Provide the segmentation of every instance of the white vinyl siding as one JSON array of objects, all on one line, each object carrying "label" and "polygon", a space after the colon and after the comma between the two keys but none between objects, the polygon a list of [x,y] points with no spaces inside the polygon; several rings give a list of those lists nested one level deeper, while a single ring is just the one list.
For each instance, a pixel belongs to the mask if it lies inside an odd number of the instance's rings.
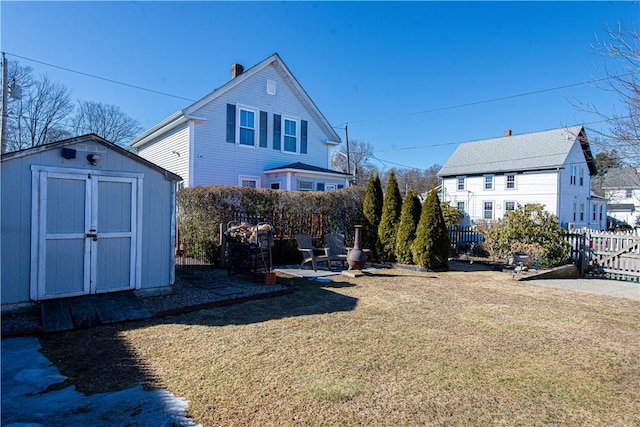
[{"label": "white vinyl siding", "polygon": [[[336,139],[321,130],[314,117],[309,115],[307,110],[290,88],[289,84],[282,79],[281,75],[273,66],[269,66],[222,95],[213,102],[205,105],[192,115],[207,119],[195,125],[195,133],[194,182],[189,186],[204,185],[238,185],[238,175],[261,176],[261,184],[270,187],[270,183],[263,174],[265,170],[299,161],[314,166],[329,168],[329,147],[321,141]],[[267,112],[267,147],[248,152],[245,147],[226,142],[226,129],[225,122],[227,103],[239,106],[249,106],[256,110],[256,134],[260,128],[259,111]],[[273,115],[297,119],[297,150],[300,151],[300,120],[307,120],[307,154],[300,154],[295,157],[281,149],[284,145],[281,137],[280,150],[273,149]],[[267,80],[275,81],[277,89],[275,95],[266,95]],[[284,136],[284,127],[280,133]],[[284,181],[281,188],[285,188]]]},{"label": "white vinyl siding", "polygon": [[182,177],[185,183],[185,186],[189,186],[189,158],[191,153],[190,140],[190,125],[186,123],[171,131],[161,140],[159,139],[144,146],[137,154],[147,160]]}]

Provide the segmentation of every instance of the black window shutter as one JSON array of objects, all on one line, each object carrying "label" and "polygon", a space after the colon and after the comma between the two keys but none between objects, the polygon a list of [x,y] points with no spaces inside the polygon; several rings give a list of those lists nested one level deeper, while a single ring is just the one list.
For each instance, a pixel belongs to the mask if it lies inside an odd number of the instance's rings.
[{"label": "black window shutter", "polygon": [[306,120],[301,120],[301,138],[300,149],[300,153],[305,154],[307,154],[307,130],[308,124]]},{"label": "black window shutter", "polygon": [[259,146],[265,148],[267,147],[267,112],[263,111],[260,111],[260,127]]},{"label": "black window shutter", "polygon": [[281,148],[281,115],[275,114],[273,116],[273,149],[278,150],[282,149]]},{"label": "black window shutter", "polygon": [[232,104],[227,104],[226,132],[226,141],[231,143],[235,143],[235,132],[236,110],[236,106]]}]

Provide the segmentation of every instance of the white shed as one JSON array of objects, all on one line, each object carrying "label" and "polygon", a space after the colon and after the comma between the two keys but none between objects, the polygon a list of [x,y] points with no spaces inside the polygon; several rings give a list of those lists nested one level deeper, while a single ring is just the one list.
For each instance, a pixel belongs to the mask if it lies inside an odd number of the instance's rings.
[{"label": "white shed", "polygon": [[27,303],[48,299],[126,290],[146,290],[173,285],[175,276],[175,189],[180,177],[96,135],[91,134],[5,154],[1,158],[1,305]]}]

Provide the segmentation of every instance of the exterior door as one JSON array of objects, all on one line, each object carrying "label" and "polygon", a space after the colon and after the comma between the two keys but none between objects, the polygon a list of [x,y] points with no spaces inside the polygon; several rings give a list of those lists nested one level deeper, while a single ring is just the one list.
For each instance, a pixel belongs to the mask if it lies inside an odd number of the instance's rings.
[{"label": "exterior door", "polygon": [[32,233],[36,234],[32,240],[37,246],[37,267],[32,283],[32,299],[44,299],[129,289],[136,288],[137,226],[137,178],[87,173],[41,171],[34,172],[34,186],[37,182],[34,200],[37,224]]}]

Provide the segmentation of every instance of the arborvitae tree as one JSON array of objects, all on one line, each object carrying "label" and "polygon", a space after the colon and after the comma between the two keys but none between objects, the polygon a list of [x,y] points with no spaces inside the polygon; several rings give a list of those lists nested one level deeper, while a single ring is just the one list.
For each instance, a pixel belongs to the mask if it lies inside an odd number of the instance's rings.
[{"label": "arborvitae tree", "polygon": [[400,219],[402,200],[398,187],[398,183],[394,171],[391,170],[387,184],[383,202],[381,220],[378,226],[378,253],[381,259],[385,261],[395,261],[395,256],[396,236]]},{"label": "arborvitae tree", "polygon": [[439,199],[435,190],[431,190],[428,194],[427,198],[422,208],[420,220],[416,233],[416,238],[413,243],[412,249],[414,260],[420,267],[434,269],[442,269],[447,267],[448,259],[450,252],[450,243],[448,235],[448,231],[441,211]]},{"label": "arborvitae tree", "polygon": [[411,190],[409,190],[402,205],[400,221],[396,238],[396,248],[395,252],[397,261],[404,264],[414,264],[413,260],[412,245],[416,235],[416,231],[421,215],[421,205],[418,196]]},{"label": "arborvitae tree", "polygon": [[380,222],[382,211],[383,196],[379,177],[377,173],[375,176],[371,175],[368,181],[363,203],[363,214],[362,218],[363,232],[363,248],[369,249],[374,252],[374,258],[378,258],[376,249],[378,237],[378,225]]}]

